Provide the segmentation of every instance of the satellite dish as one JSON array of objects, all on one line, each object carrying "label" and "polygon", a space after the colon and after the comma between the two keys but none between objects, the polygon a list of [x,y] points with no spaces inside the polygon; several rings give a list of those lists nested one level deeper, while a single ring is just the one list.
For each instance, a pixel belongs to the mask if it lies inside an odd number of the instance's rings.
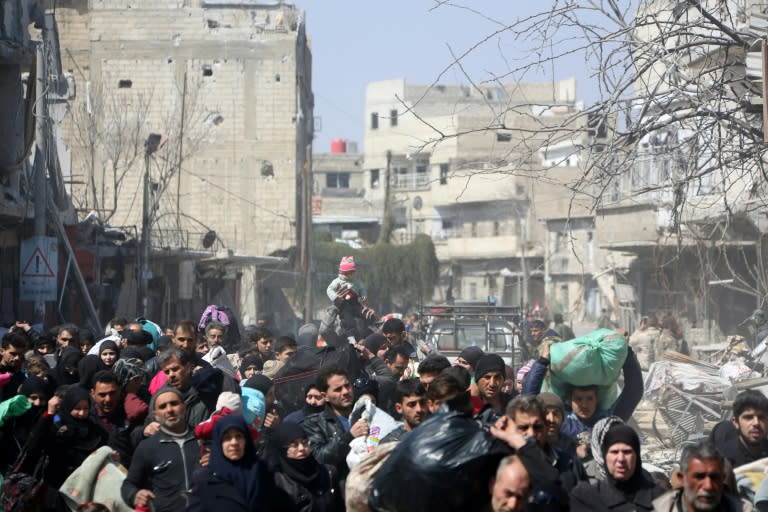
[{"label": "satellite dish", "polygon": [[214,243],[216,241],[217,235],[215,231],[211,230],[210,229],[204,236],[202,240],[202,245],[205,249],[209,249]]},{"label": "satellite dish", "polygon": [[423,201],[421,197],[421,196],[416,195],[418,196],[414,197],[412,205],[413,209],[417,210],[417,211],[421,209],[423,205]]}]

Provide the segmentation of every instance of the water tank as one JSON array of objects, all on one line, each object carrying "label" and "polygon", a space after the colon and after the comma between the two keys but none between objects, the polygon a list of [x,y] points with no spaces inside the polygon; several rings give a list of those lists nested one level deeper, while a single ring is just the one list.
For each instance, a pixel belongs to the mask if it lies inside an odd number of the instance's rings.
[{"label": "water tank", "polygon": [[331,141],[331,153],[333,154],[346,153],[347,145],[346,140],[338,138]]}]

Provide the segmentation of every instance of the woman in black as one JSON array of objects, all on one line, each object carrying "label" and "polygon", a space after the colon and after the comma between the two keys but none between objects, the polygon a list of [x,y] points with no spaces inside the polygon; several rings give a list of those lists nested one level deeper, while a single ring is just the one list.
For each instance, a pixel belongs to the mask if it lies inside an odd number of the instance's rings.
[{"label": "woman in black", "polygon": [[218,512],[254,512],[275,510],[271,505],[273,486],[265,463],[256,457],[256,450],[243,416],[233,414],[222,417],[216,424],[211,445],[210,461],[207,467],[194,475],[187,510],[193,512],[205,512],[214,510]]},{"label": "woman in black", "polygon": [[343,503],[334,469],[330,466],[318,463],[312,455],[311,450],[306,434],[300,425],[286,420],[276,428],[273,437],[274,449],[278,463],[275,475],[275,484],[289,498],[289,509],[299,512],[334,512],[343,510]]}]

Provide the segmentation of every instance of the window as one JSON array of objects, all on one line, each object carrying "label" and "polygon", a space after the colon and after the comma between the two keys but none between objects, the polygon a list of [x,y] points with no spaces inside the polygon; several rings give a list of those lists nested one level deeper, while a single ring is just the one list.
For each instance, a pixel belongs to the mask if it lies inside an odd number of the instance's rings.
[{"label": "window", "polygon": [[475,237],[477,237],[478,230],[477,228],[477,224],[476,222],[472,222],[470,226],[470,236],[474,238]]},{"label": "window", "polygon": [[439,181],[440,185],[446,185],[448,180],[448,176],[449,166],[448,164],[440,164],[440,170]]},{"label": "window", "polygon": [[376,112],[372,112],[371,115],[371,129],[374,130],[378,129],[379,120],[378,113]]},{"label": "window", "polygon": [[494,221],[493,224],[493,236],[496,237],[500,236],[500,222],[498,221]]},{"label": "window", "polygon": [[132,86],[132,82],[133,81],[125,79],[127,80],[119,80],[118,84],[118,88],[131,88]]},{"label": "window", "polygon": [[473,282],[474,283],[469,283],[469,300],[477,300],[477,284]]},{"label": "window", "polygon": [[378,169],[371,169],[370,172],[370,188],[373,189],[378,188],[380,183],[380,170]]},{"label": "window", "polygon": [[393,188],[400,189],[421,189],[428,188],[429,184],[429,175],[428,171],[429,161],[427,160],[406,159],[393,162],[391,181]]},{"label": "window", "polygon": [[326,188],[349,188],[350,173],[337,172],[339,173],[326,173]]},{"label": "window", "polygon": [[398,111],[393,109],[394,110],[390,110],[390,126],[395,128],[398,124]]},{"label": "window", "polygon": [[525,187],[522,185],[516,185],[516,195],[525,195]]},{"label": "window", "polygon": [[501,132],[497,132],[496,134],[496,138],[497,142],[511,142],[512,138],[511,133]]},{"label": "window", "polygon": [[213,76],[213,71],[211,66],[209,65],[203,65],[202,68],[202,73],[204,77],[208,77]]}]

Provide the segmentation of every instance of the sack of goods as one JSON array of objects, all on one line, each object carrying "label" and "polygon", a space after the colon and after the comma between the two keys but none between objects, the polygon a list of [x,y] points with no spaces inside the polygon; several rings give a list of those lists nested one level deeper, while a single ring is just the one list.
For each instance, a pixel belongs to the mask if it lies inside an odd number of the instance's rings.
[{"label": "sack of goods", "polygon": [[611,408],[618,396],[617,382],[628,353],[627,342],[619,333],[610,329],[599,329],[583,336],[567,341],[552,344],[550,348],[550,371],[541,390],[555,393],[567,403],[571,386],[598,386],[599,409],[606,410]]},{"label": "sack of goods", "polygon": [[488,483],[504,453],[497,453],[493,437],[472,418],[455,412],[437,414],[424,422],[400,442],[378,471],[374,479],[369,499],[370,509],[380,512],[394,512],[408,510],[440,510],[444,512],[462,512],[479,509],[489,500]]}]

